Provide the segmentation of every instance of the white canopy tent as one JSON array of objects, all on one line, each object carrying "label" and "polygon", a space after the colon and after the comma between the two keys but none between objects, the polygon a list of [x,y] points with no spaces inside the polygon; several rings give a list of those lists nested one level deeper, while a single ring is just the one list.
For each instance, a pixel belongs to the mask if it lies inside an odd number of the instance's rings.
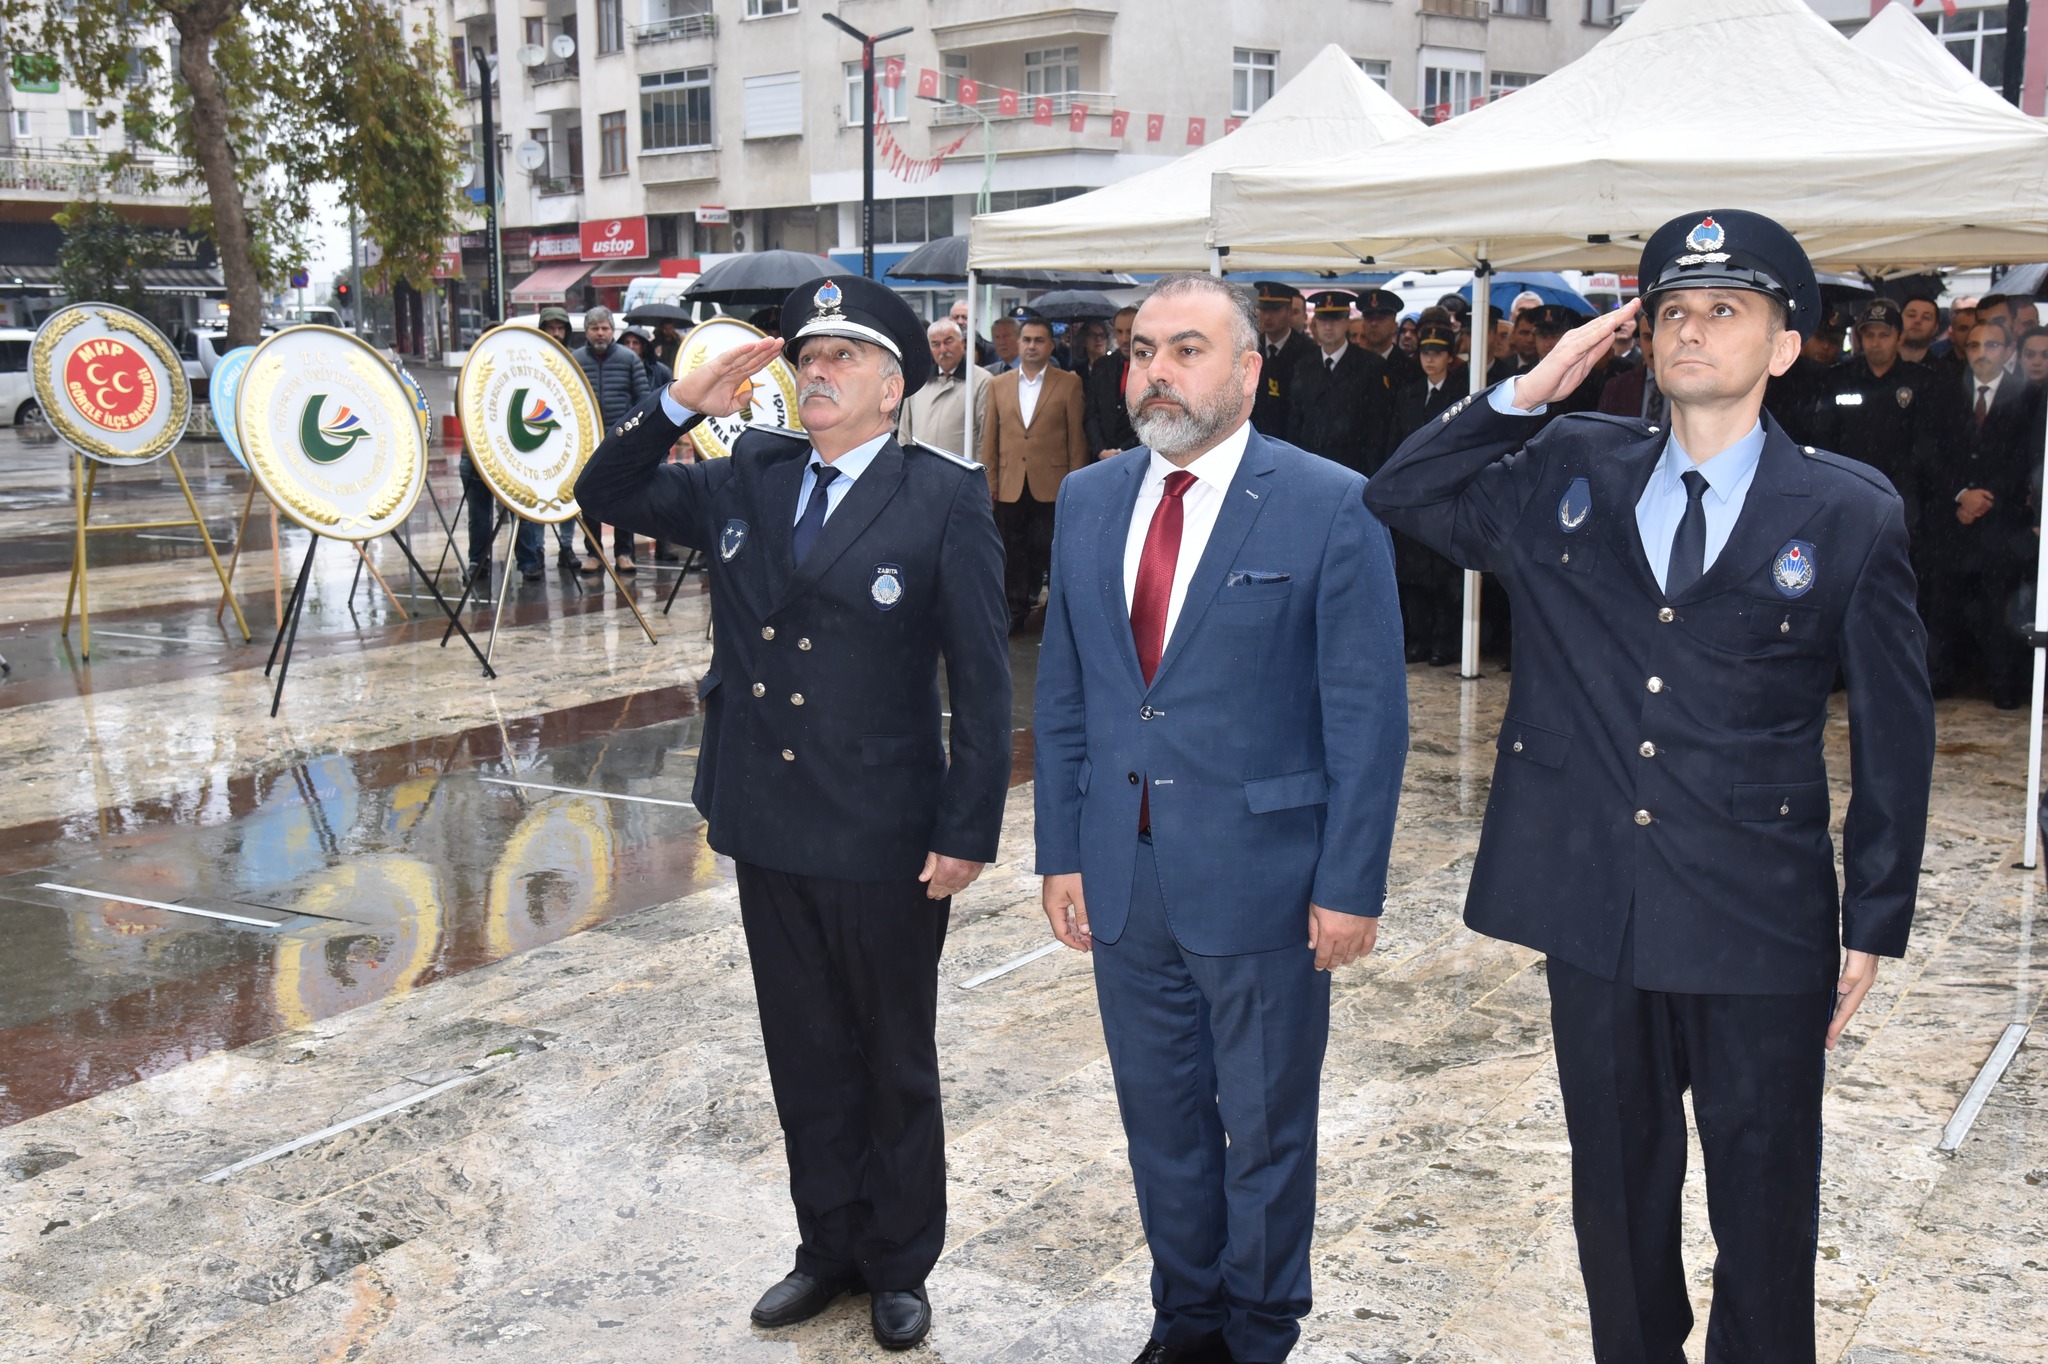
[{"label": "white canopy tent", "polygon": [[[1487,269],[1635,269],[1647,234],[1672,217],[1709,208],[1747,206],[1769,213],[1794,230],[1819,268],[1883,275],[1927,268],[2031,261],[2048,254],[2048,127],[1999,101],[1979,98],[1925,72],[1904,33],[1880,31],[1867,47],[1847,41],[1800,0],[1650,0],[1584,57],[1509,98],[1369,154],[1219,172],[1212,191],[1211,246],[1302,269],[1376,265],[1472,267]],[[2035,865],[2047,651],[2036,648],[2024,862]],[[1468,574],[1464,673],[1477,672],[1476,591]],[[2037,638],[2048,629],[2048,542],[2037,567]],[[1482,329],[1473,348],[1474,389],[1484,376]]]},{"label": "white canopy tent", "polygon": [[[970,268],[977,270],[1012,267],[1096,269],[1148,272],[1210,269],[1208,240],[1211,176],[1235,168],[1364,152],[1423,133],[1423,125],[1366,76],[1340,48],[1330,44],[1234,132],[1166,165],[1052,205],[977,216],[971,225]],[[1232,257],[1231,269],[1263,268],[1260,260]]]},{"label": "white canopy tent", "polygon": [[1946,89],[1959,98],[2011,111],[2002,98],[1963,66],[1899,0],[1892,0],[1850,39],[1852,45]]}]

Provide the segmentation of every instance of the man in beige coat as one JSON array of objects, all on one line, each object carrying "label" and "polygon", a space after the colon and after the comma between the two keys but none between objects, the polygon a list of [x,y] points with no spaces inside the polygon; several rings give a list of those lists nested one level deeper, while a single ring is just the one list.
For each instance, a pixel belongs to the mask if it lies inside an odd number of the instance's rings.
[{"label": "man in beige coat", "polygon": [[1063,477],[1091,461],[1086,435],[1084,386],[1078,376],[1050,365],[1053,337],[1049,322],[1031,317],[1019,327],[1019,367],[996,376],[988,385],[987,424],[980,437],[979,458],[987,471],[1006,554],[1005,585],[1012,636],[1020,632],[1037,601],[1049,569],[1056,494]]},{"label": "man in beige coat", "polygon": [[992,378],[982,369],[967,362],[961,329],[947,317],[929,324],[927,339],[934,362],[934,374],[918,392],[903,402],[897,436],[904,445],[917,440],[953,454],[969,455],[966,428],[967,393],[971,383],[977,433],[985,427],[987,419],[987,390]]}]

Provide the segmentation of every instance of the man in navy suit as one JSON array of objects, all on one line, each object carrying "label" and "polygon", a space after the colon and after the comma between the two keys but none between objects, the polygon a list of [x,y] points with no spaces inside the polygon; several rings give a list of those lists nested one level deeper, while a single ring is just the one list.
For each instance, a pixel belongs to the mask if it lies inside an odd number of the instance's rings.
[{"label": "man in navy suit", "polygon": [[[1789,368],[1821,314],[1818,286],[1804,250],[1781,226],[1752,212],[1718,211],[1675,219],[1649,238],[1638,275],[1655,323],[1654,363],[1671,427],[1599,414],[1559,417],[1547,405],[1574,392],[1636,303],[1575,329],[1531,371],[1455,407],[1411,437],[1372,481],[1366,501],[1391,524],[1468,568],[1500,575],[1516,608],[1515,668],[1465,918],[1475,930],[1546,952],[1556,1057],[1573,1157],[1574,1215],[1597,1364],[1679,1364],[1693,1321],[1681,1243],[1690,1089],[1717,1252],[1705,1357],[1712,1364],[1811,1364],[1824,1060],[1875,979],[1878,960],[1906,950],[1925,835],[1935,729],[1902,502],[1884,476],[1859,460],[1793,443],[1762,406],[1768,378]],[[1837,887],[1823,744],[1836,675],[1846,679],[1853,792],[1842,836],[1846,888]]]},{"label": "man in navy suit", "polygon": [[1329,1028],[1329,970],[1362,958],[1374,945],[1407,739],[1405,677],[1389,535],[1363,507],[1361,475],[1258,434],[1248,423],[1263,376],[1249,292],[1204,275],[1162,280],[1135,319],[1127,397],[1142,446],[1070,474],[1061,487],[1035,711],[1037,863],[1053,933],[1070,948],[1093,952],[1100,1005],[1146,1235],[1153,1255],[1154,1324],[1140,1364],[1190,1360],[1280,1361],[1291,1351],[1309,1304],[1319,1077]]}]

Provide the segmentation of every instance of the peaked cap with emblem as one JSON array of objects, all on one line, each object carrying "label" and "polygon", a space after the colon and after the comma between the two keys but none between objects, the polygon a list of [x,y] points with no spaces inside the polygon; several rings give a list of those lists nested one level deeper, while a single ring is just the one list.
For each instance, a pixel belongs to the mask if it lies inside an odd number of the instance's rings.
[{"label": "peaked cap with emblem", "polygon": [[1354,296],[1350,291],[1331,289],[1317,292],[1306,296],[1313,312],[1316,316],[1349,316],[1353,308]]},{"label": "peaked cap with emblem", "polygon": [[1721,288],[1760,292],[1780,300],[1788,310],[1788,325],[1804,339],[1810,337],[1821,323],[1821,299],[1817,279],[1807,254],[1790,232],[1771,218],[1745,210],[1729,209],[1683,215],[1668,222],[1650,236],[1639,264],[1640,293],[1646,301],[1663,291],[1686,288]]},{"label": "peaked cap with emblem", "polygon": [[933,368],[925,325],[906,301],[887,285],[856,275],[833,275],[798,286],[781,304],[785,357],[795,366],[804,340],[816,336],[843,337],[881,346],[901,364],[906,399],[927,383]]}]

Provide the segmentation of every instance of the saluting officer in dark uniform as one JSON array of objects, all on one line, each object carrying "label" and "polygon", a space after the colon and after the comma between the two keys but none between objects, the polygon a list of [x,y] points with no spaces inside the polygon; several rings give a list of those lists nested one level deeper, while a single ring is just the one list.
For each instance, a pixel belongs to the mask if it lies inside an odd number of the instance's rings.
[{"label": "saluting officer in dark uniform", "polygon": [[1389,453],[1393,393],[1384,362],[1348,341],[1351,293],[1330,289],[1309,296],[1313,350],[1295,365],[1288,387],[1288,424],[1284,439],[1294,445],[1368,476]]},{"label": "saluting officer in dark uniform", "polygon": [[[1579,327],[1530,372],[1464,404],[1408,440],[1367,488],[1366,503],[1385,521],[1471,567],[1500,573],[1516,603],[1515,667],[1465,919],[1474,929],[1547,952],[1554,1041],[1573,1158],[1573,1209],[1597,1361],[1678,1362],[1693,1321],[1680,1245],[1687,1138],[1682,1096],[1691,1089],[1717,1249],[1706,1357],[1718,1364],[1812,1364],[1824,1057],[1874,981],[1878,958],[1906,950],[1924,841],[1935,732],[1901,501],[1881,475],[1858,461],[1791,442],[1761,406],[1767,376],[1789,366],[1820,305],[1811,264],[1788,231],[1755,213],[1720,211],[1675,219],[1650,237],[1639,269],[1671,428],[1601,414],[1560,417],[1546,404],[1574,390],[1635,303]],[[1837,893],[1823,739],[1837,670],[1846,679],[1853,792],[1842,836],[1847,885]]]},{"label": "saluting officer in dark uniform", "polygon": [[1859,352],[1840,361],[1828,371],[1819,391],[1814,424],[1814,443],[1864,462],[1882,474],[1902,496],[1909,535],[1921,536],[1925,481],[1936,462],[1948,414],[1941,410],[1943,395],[1933,370],[1898,357],[1903,325],[1899,304],[1889,298],[1870,299],[1858,317],[1855,332]]},{"label": "saluting officer in dark uniform", "polygon": [[1257,282],[1257,317],[1260,334],[1258,347],[1263,363],[1250,423],[1262,434],[1275,439],[1287,439],[1289,414],[1289,387],[1296,365],[1317,350],[1305,335],[1293,329],[1293,308],[1302,297],[1300,291],[1287,284],[1271,281]]},{"label": "saluting officer in dark uniform", "polygon": [[[870,1291],[874,1334],[891,1349],[915,1345],[931,1324],[924,1281],[944,1245],[945,1171],[935,1031],[937,972],[951,901],[995,855],[1012,754],[1002,550],[980,466],[891,436],[893,412],[932,372],[922,322],[889,288],[855,276],[834,276],[794,290],[781,308],[787,342],[764,340],[729,351],[643,401],[608,435],[575,485],[588,516],[706,552],[710,564],[715,651],[701,688],[705,720],[693,801],[707,818],[710,847],[732,857],[801,1238],[795,1269],[753,1308],[756,1324],[782,1327],[816,1315],[843,1291]],[[702,416],[738,411],[742,383],[781,352],[796,368],[805,435],[755,429],[740,437],[729,460],[662,464],[669,447]],[[950,754],[942,736],[938,672],[943,659],[951,703]]]}]

